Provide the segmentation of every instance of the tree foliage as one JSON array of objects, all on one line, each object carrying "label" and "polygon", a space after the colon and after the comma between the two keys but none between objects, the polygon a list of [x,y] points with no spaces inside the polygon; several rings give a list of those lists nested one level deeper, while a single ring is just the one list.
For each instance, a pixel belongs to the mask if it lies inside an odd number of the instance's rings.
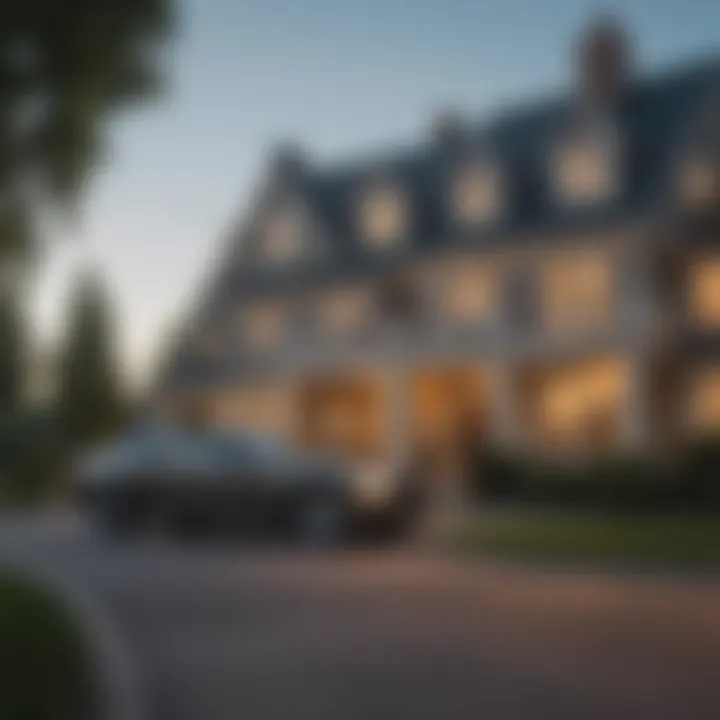
[{"label": "tree foliage", "polygon": [[72,444],[81,445],[105,437],[116,430],[123,417],[123,406],[114,340],[114,324],[105,290],[97,276],[88,274],[82,277],[77,285],[71,305],[65,346],[60,362],[58,404],[58,420],[63,433]]},{"label": "tree foliage", "polygon": [[0,264],[30,250],[39,210],[69,206],[76,200],[88,175],[102,155],[108,119],[123,108],[157,92],[162,71],[160,49],[172,24],[171,0],[0,0]]}]

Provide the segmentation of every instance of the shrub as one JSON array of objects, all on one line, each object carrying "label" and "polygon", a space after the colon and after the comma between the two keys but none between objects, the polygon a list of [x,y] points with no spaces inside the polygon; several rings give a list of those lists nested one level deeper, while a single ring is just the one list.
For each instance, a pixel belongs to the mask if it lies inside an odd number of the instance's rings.
[{"label": "shrub", "polygon": [[559,506],[586,507],[590,509],[638,513],[647,511],[668,510],[692,506],[695,494],[694,486],[669,468],[633,456],[616,456],[575,464],[501,456],[493,453],[484,460],[477,472],[478,484],[485,497],[502,501]]}]

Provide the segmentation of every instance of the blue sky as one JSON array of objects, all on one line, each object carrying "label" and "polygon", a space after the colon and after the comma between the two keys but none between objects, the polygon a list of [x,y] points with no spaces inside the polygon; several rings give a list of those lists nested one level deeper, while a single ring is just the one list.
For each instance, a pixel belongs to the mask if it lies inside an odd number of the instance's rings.
[{"label": "blue sky", "polygon": [[131,112],[114,124],[108,163],[96,176],[84,203],[80,221],[56,247],[39,284],[35,307],[40,334],[52,338],[61,326],[68,285],[74,269],[89,263],[100,267],[111,287],[119,314],[122,346],[134,378],[143,377],[169,328],[180,319],[214,254],[221,232],[246,204],[271,143],[284,137],[299,141],[310,157],[329,162],[422,137],[436,108],[450,106],[481,115],[508,102],[534,96],[572,82],[571,45],[580,28],[599,11],[615,10],[636,38],[637,64],[641,70],[660,67],[709,51],[720,51],[720,4],[715,0],[629,0],[600,4],[583,0],[274,0],[187,0],[180,5],[181,29],[171,48],[169,93],[163,100]]}]

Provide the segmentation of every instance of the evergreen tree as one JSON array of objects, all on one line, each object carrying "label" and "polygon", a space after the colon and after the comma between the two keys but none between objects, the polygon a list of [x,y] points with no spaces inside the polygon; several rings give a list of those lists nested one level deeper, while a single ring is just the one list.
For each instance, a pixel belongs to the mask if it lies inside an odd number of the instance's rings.
[{"label": "evergreen tree", "polygon": [[63,434],[73,445],[78,446],[106,437],[118,428],[123,416],[123,407],[114,337],[114,324],[106,292],[98,277],[92,274],[85,274],[78,281],[71,303],[65,343],[62,353],[59,372],[58,417]]}]

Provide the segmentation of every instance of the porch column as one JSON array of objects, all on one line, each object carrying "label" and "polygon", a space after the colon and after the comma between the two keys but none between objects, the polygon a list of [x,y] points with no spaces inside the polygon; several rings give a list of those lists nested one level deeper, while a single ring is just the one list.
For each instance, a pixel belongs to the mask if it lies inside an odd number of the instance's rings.
[{"label": "porch column", "polygon": [[410,447],[410,374],[406,367],[391,367],[382,372],[381,381],[385,413],[385,426],[388,457],[402,461],[406,460]]},{"label": "porch column", "polygon": [[650,370],[648,361],[643,356],[629,359],[627,366],[627,388],[624,406],[620,424],[620,439],[622,447],[631,451],[642,451],[647,448],[650,438],[650,395],[649,391],[650,379]]},{"label": "porch column", "polygon": [[517,447],[522,441],[523,431],[520,404],[519,391],[517,385],[517,373],[515,369],[504,364],[496,364],[488,368],[490,384],[489,423],[488,434],[492,444],[503,449]]}]

